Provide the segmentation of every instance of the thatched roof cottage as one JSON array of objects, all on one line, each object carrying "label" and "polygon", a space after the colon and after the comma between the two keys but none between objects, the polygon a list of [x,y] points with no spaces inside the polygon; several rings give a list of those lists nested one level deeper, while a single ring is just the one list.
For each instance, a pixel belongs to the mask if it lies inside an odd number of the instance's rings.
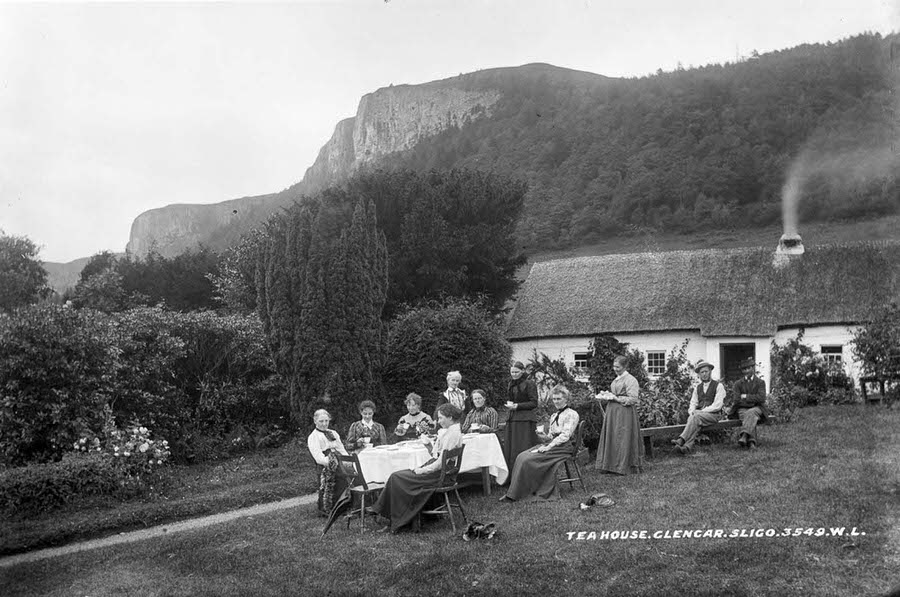
[{"label": "thatched roof cottage", "polygon": [[514,358],[527,362],[535,349],[577,367],[585,364],[589,341],[598,334],[610,334],[645,353],[650,374],[661,373],[666,353],[688,339],[688,357],[693,363],[702,358],[715,365],[717,377],[732,378],[739,375],[738,364],[742,358],[753,357],[770,388],[769,353],[772,340],[783,343],[805,328],[804,341],[832,360],[840,360],[854,376],[857,371],[849,344],[854,328],[880,306],[900,298],[900,243],[883,241],[809,247],[804,253],[790,255],[762,248],[717,249],[608,255],[565,259],[535,263],[521,289],[506,334],[514,349]]}]

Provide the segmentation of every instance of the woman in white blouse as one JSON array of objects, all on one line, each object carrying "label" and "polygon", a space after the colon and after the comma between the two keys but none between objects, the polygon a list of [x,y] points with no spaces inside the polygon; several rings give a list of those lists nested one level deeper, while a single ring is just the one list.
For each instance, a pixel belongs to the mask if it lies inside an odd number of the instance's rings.
[{"label": "woman in white blouse", "polygon": [[320,514],[328,516],[334,501],[345,489],[344,485],[336,473],[339,462],[333,455],[337,453],[347,454],[339,435],[336,431],[329,429],[331,417],[327,410],[321,409],[314,412],[313,419],[316,427],[309,436],[307,441],[309,451],[319,468],[319,476],[318,509]]},{"label": "woman in white blouse", "polygon": [[442,457],[443,451],[459,447],[462,443],[462,435],[459,422],[461,411],[449,403],[440,406],[437,411],[438,423],[441,429],[431,451],[432,457],[424,464],[414,469],[394,472],[390,475],[378,500],[369,510],[390,519],[390,525],[384,529],[394,533],[413,521],[434,493],[434,487],[441,474]]},{"label": "woman in white blouse", "polygon": [[521,452],[515,460],[509,490],[499,501],[514,501],[526,499],[560,499],[556,479],[558,465],[566,460],[572,453],[572,444],[580,418],[577,412],[568,406],[571,392],[564,386],[558,384],[551,392],[551,398],[557,411],[550,421],[549,435],[543,436],[550,441]]}]

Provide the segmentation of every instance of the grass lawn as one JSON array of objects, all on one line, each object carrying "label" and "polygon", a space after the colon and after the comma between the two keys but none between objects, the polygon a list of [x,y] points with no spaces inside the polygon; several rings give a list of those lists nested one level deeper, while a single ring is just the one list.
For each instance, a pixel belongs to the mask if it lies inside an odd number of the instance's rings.
[{"label": "grass lawn", "polygon": [[[448,522],[429,523],[420,534],[387,535],[336,526],[323,541],[319,537],[322,522],[311,505],[153,540],[91,551],[0,569],[0,584],[9,595],[494,595],[874,595],[886,593],[900,576],[900,411],[859,405],[804,409],[794,423],[761,429],[761,449],[751,454],[721,443],[705,447],[691,457],[675,458],[662,449],[643,474],[624,478],[588,473],[589,491],[605,491],[617,502],[612,509],[581,511],[576,507],[583,493],[566,491],[560,503],[505,504],[471,493],[467,500],[471,519],[496,523],[501,531],[493,541],[467,543],[450,533]],[[772,530],[845,527],[844,536],[598,540],[569,540],[568,532],[641,531],[670,533],[681,529]],[[854,526],[860,535],[848,536]]]},{"label": "grass lawn", "polygon": [[164,482],[145,498],[126,502],[100,497],[75,501],[63,508],[36,517],[7,520],[0,526],[0,556],[41,547],[48,547],[181,520],[312,493],[317,490],[316,473],[304,439],[280,447],[226,460],[190,466],[175,466],[166,468]]}]

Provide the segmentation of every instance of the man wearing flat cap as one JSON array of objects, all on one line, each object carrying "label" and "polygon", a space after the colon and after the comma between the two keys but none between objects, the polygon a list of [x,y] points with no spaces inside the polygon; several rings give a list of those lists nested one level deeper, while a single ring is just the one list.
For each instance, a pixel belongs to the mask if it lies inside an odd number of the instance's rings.
[{"label": "man wearing flat cap", "polygon": [[694,367],[700,378],[700,383],[694,387],[690,400],[688,412],[689,416],[685,428],[680,437],[673,440],[676,452],[683,455],[691,450],[701,428],[714,424],[720,419],[726,393],[724,385],[710,376],[714,366],[702,359]]},{"label": "man wearing flat cap", "polygon": [[756,364],[754,358],[748,358],[741,362],[742,377],[734,383],[732,390],[732,404],[726,409],[729,419],[740,418],[742,425],[740,436],[737,443],[742,448],[756,449],[757,445],[756,427],[759,422],[765,422],[767,414],[765,409],[766,391],[765,382],[756,375]]}]

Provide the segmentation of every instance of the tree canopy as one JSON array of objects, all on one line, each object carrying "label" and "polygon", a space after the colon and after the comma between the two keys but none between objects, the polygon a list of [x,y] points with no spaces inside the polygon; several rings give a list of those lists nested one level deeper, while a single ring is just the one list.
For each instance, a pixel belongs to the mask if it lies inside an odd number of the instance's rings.
[{"label": "tree canopy", "polygon": [[0,229],[0,311],[11,311],[17,307],[35,303],[40,299],[48,296],[52,292],[47,285],[47,272],[38,258],[39,248],[28,237],[7,235]]}]

